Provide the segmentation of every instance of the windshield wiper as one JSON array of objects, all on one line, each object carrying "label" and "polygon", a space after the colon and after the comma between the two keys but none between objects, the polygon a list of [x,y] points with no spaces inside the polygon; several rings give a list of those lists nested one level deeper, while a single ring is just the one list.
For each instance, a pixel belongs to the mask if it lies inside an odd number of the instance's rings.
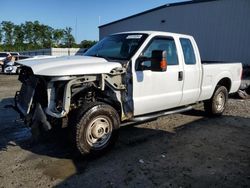
[{"label": "windshield wiper", "polygon": [[92,55],[90,56],[96,57],[103,58],[108,61],[113,60],[119,60],[120,58],[113,57],[103,56],[96,54],[97,55]]},{"label": "windshield wiper", "polygon": [[96,54],[94,55],[90,55],[88,56],[96,57],[103,58],[108,61],[110,59],[107,57]]},{"label": "windshield wiper", "polygon": [[113,60],[123,60],[124,61],[128,59],[123,58],[113,57],[103,56],[96,54],[93,55],[89,55],[87,56],[96,57],[103,58],[108,61]]}]

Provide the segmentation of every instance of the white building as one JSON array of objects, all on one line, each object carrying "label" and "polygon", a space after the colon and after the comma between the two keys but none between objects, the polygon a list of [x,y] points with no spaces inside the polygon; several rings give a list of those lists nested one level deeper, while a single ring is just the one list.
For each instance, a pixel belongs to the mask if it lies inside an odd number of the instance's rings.
[{"label": "white building", "polygon": [[66,56],[71,55],[69,56],[76,55],[83,55],[85,51],[85,49],[83,48],[50,48],[46,49],[43,49],[27,51],[20,52],[20,54],[25,55],[35,56],[38,55],[45,55],[62,56]]},{"label": "white building", "polygon": [[205,60],[240,61],[246,64],[250,64],[250,0],[198,0],[187,2],[168,4],[131,16],[100,26],[99,31],[100,39],[110,34],[123,31],[142,30],[153,30],[173,32],[189,34],[194,36],[199,46],[202,59]]}]

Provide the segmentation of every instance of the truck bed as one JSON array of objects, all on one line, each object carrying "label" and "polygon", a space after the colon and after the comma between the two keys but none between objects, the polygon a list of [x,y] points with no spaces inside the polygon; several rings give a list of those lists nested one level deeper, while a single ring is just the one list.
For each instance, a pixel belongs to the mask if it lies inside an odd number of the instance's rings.
[{"label": "truck bed", "polygon": [[241,81],[242,68],[242,64],[237,62],[232,62],[212,61],[202,61],[202,70],[203,74],[201,88],[201,94],[199,99],[200,101],[208,99],[212,96],[216,86],[218,82],[222,79],[228,78],[231,82],[230,86],[230,90],[227,92],[232,93],[236,92],[239,88]]}]

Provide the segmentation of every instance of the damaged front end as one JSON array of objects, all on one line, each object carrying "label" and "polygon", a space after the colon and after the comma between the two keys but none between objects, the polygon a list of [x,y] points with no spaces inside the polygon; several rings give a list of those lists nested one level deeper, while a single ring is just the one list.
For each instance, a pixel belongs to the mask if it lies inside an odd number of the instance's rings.
[{"label": "damaged front end", "polygon": [[132,111],[133,105],[131,102],[131,94],[132,90],[129,84],[131,82],[126,73],[126,69],[124,68],[113,69],[110,73],[106,74],[69,76],[44,76],[34,75],[30,67],[22,67],[19,79],[22,83],[20,91],[16,93],[15,100],[15,109],[20,113],[26,124],[30,126],[41,125],[45,130],[49,130],[56,124],[60,124],[61,127],[68,127],[68,116],[72,110],[80,108],[88,102],[101,101],[105,102],[115,107],[121,116],[121,121],[126,120],[132,117]]},{"label": "damaged front end", "polygon": [[41,78],[39,76],[35,76],[32,71],[29,67],[23,67],[19,75],[19,80],[22,84],[20,91],[17,91],[14,99],[15,101],[15,105],[14,109],[19,112],[20,116],[24,121],[26,125],[32,126],[33,124],[42,125],[45,130],[49,130],[51,129],[51,125],[47,119],[47,117],[43,109],[47,104],[47,96],[45,91],[46,91],[45,81]]},{"label": "damaged front end", "polygon": [[71,86],[76,82],[72,81],[77,77],[71,76],[64,76],[60,77],[56,76],[46,76],[34,75],[32,71],[29,67],[23,67],[19,76],[19,80],[22,84],[20,91],[16,92],[15,99],[15,110],[18,111],[21,117],[28,126],[32,127],[40,125],[46,130],[50,130],[54,124],[58,124],[62,125],[67,123],[67,114],[69,113],[71,105]]}]

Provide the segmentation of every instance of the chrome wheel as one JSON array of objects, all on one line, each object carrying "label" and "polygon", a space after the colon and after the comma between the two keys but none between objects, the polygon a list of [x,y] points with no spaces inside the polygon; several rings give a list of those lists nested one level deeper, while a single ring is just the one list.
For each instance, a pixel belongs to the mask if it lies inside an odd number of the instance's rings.
[{"label": "chrome wheel", "polygon": [[227,102],[228,98],[228,91],[226,87],[224,86],[218,86],[220,85],[216,86],[213,96],[208,100],[204,101],[204,105],[205,111],[209,114],[207,115],[214,116],[218,116],[222,115],[226,107]]},{"label": "chrome wheel", "polygon": [[120,123],[120,117],[116,110],[111,106],[107,104],[100,102],[94,102],[85,104],[82,109],[79,109],[78,113],[76,118],[72,119],[73,126],[72,133],[73,143],[76,147],[77,154],[86,155],[92,155],[97,156],[109,150],[115,143],[118,137],[118,131]]},{"label": "chrome wheel", "polygon": [[111,121],[108,117],[104,116],[98,116],[89,123],[86,133],[86,136],[88,144],[95,149],[101,148],[102,147],[107,143],[111,136],[112,130],[112,125]]},{"label": "chrome wheel", "polygon": [[216,108],[218,111],[222,111],[224,108],[226,99],[224,94],[225,93],[221,92],[216,96],[215,103]]}]

